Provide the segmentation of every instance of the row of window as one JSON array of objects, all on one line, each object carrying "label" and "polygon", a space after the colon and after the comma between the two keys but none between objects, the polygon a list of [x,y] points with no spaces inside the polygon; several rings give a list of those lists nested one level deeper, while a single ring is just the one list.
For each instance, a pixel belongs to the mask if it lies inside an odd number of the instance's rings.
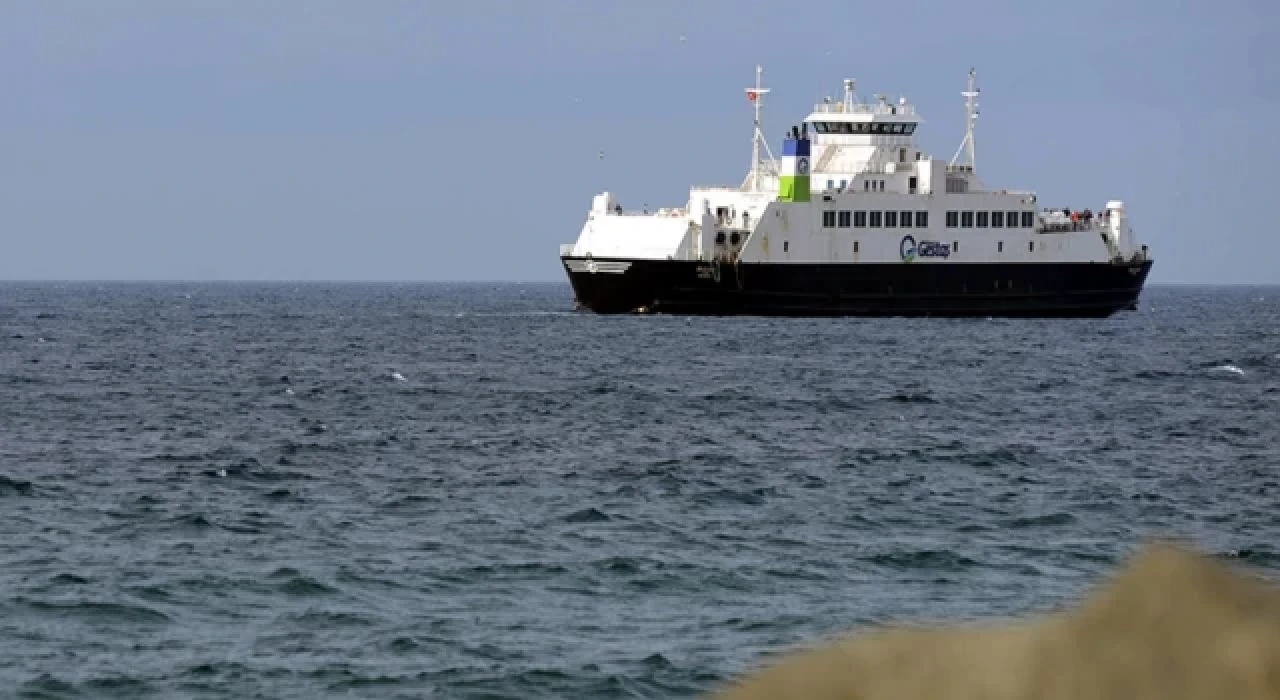
[{"label": "row of window", "polygon": [[[949,250],[952,253],[959,253],[960,241],[953,241]],[[855,240],[853,243],[853,251],[855,254],[860,252],[860,248],[859,241]],[[1028,248],[1030,252],[1035,252],[1035,241],[1029,241]],[[789,251],[789,241],[784,241],[783,249],[784,253]],[[997,251],[1003,253],[1003,241],[999,241]]]},{"label": "row of window", "polygon": [[[885,180],[864,180],[863,184],[865,192],[885,192]],[[838,189],[834,178],[827,180],[827,191],[845,192],[848,188],[849,184],[848,180],[840,180]]]},{"label": "row of window", "polygon": [[852,122],[813,122],[814,131],[821,134],[900,134],[909,135],[913,133],[917,125],[914,123]]},{"label": "row of window", "polygon": [[847,228],[851,226],[857,228],[928,228],[928,211],[823,211],[823,227],[828,228]]},{"label": "row of window", "polygon": [[947,228],[1017,228],[1020,224],[1022,228],[1033,228],[1035,224],[1035,213],[1030,211],[991,211],[947,211],[945,217]]},{"label": "row of window", "polygon": [[[823,227],[828,228],[924,228],[928,228],[928,211],[823,211]],[[1035,224],[1035,213],[1030,211],[948,211],[945,215],[946,228],[1033,228]]]}]

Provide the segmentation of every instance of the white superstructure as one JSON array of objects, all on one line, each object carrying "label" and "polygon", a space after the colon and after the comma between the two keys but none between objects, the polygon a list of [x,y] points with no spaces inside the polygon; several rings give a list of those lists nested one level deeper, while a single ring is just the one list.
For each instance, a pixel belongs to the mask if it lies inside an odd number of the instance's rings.
[{"label": "white superstructure", "polygon": [[854,80],[845,80],[843,95],[822,100],[792,134],[811,141],[811,157],[803,158],[809,200],[780,201],[779,165],[764,141],[759,112],[765,95],[758,68],[756,85],[746,90],[755,110],[751,169],[739,186],[692,187],[684,207],[639,212],[624,209],[611,192],[597,194],[576,242],[560,247],[563,258],[647,260],[694,260],[751,263],[956,263],[1111,262],[1150,259],[1150,251],[1135,241],[1123,203],[1112,200],[1097,210],[1045,208],[1031,191],[988,188],[976,174],[974,135],[978,93],[971,70],[965,96],[968,128],[960,148],[949,162],[934,157],[918,145],[915,134],[923,119],[904,97],[895,101],[878,94],[868,103],[857,98]]}]

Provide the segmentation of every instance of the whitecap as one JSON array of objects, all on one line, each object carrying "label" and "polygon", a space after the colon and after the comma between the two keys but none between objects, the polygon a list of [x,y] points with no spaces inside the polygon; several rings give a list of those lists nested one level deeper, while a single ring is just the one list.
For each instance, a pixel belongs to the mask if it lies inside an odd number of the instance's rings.
[{"label": "whitecap", "polygon": [[1215,367],[1211,371],[1232,373],[1238,375],[1244,375],[1244,370],[1234,365],[1227,364]]}]

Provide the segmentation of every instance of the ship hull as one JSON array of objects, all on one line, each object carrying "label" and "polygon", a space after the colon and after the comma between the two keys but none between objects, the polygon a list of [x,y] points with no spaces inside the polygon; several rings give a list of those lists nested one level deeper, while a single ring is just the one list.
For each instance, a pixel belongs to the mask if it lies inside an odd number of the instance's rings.
[{"label": "ship hull", "polygon": [[635,259],[596,259],[565,256],[561,257],[579,308],[600,313],[642,312],[709,315],[832,316],[958,316],[1041,317],[1104,317],[1135,306],[1152,265],[1151,260],[1129,263],[1025,263],[887,264],[713,263],[698,261]]}]

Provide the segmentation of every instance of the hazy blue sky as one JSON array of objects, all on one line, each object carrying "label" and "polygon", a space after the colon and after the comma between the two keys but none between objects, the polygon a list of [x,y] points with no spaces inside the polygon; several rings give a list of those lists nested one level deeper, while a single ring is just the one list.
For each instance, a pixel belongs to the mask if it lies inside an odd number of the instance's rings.
[{"label": "hazy blue sky", "polygon": [[749,165],[750,111],[742,93],[760,62],[773,93],[764,119],[771,142],[846,77],[856,77],[861,93],[903,93],[919,105],[926,120],[919,137],[932,153],[949,159],[962,137],[964,77],[971,63],[979,69],[984,105],[977,138],[979,171],[992,186],[1038,190],[1042,204],[1097,208],[1112,196],[1127,201],[1137,231],[1159,254],[1152,282],[1280,282],[1277,174],[1280,170],[1280,52],[1274,47],[1280,4],[1263,0],[1204,2],[1102,0],[788,3],[771,0],[280,0],[0,0],[0,279],[562,279],[556,246],[575,239],[593,194],[608,187],[628,206],[683,205],[689,184],[739,183]]}]

